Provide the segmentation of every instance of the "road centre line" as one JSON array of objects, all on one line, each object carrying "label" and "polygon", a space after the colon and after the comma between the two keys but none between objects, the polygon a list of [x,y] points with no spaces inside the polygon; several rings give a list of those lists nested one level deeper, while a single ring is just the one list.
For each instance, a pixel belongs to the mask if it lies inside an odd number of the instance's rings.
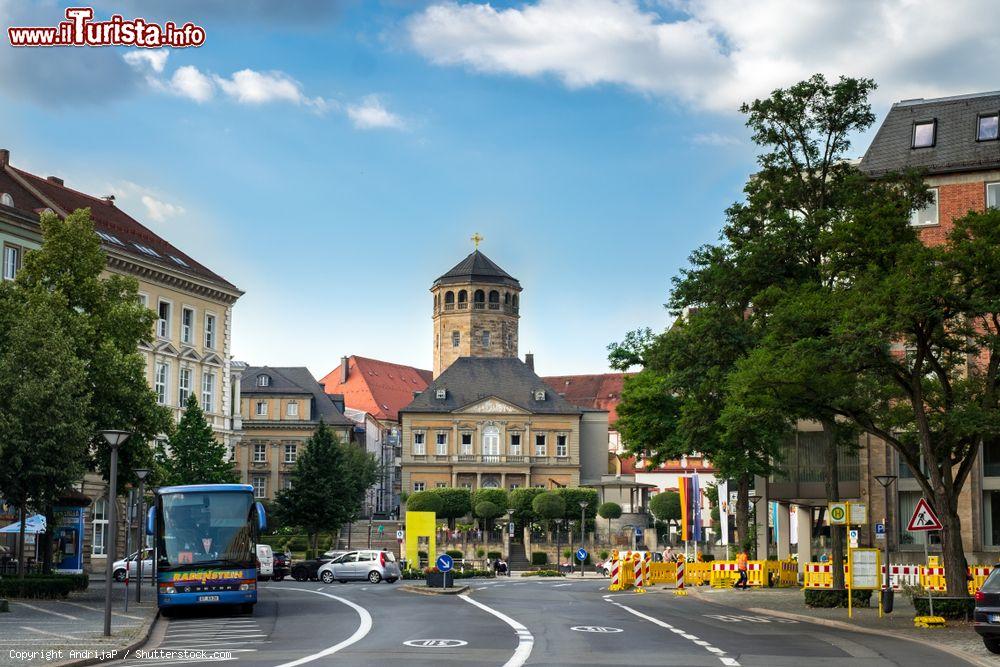
[{"label": "road centre line", "polygon": [[518,644],[513,654],[503,667],[521,667],[529,659],[534,643],[534,638],[530,631],[523,624],[500,612],[463,594],[458,597],[469,603],[495,616],[514,629],[518,639]]},{"label": "road centre line", "polygon": [[612,604],[621,608],[634,615],[673,632],[704,648],[715,655],[722,663],[728,667],[740,667],[740,663],[736,660],[719,654],[724,652],[699,639],[699,638],[656,618],[652,617],[620,603],[608,600]]},{"label": "road centre line", "polygon": [[283,590],[288,590],[304,592],[321,595],[335,600],[352,608],[358,615],[360,619],[359,627],[351,636],[335,645],[323,650],[296,660],[280,664],[276,667],[295,667],[333,654],[361,640],[371,631],[373,624],[371,615],[365,608],[349,600],[331,594],[310,589],[283,587]]}]

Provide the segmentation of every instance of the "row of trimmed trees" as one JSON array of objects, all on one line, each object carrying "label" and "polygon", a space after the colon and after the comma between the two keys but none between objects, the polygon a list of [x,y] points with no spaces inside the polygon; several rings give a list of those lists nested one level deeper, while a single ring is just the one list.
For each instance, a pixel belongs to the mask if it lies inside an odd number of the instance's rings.
[{"label": "row of trimmed trees", "polygon": [[[779,452],[800,418],[821,425],[828,500],[839,500],[838,462],[845,451],[857,446],[859,433],[869,433],[885,441],[906,465],[944,524],[942,545],[949,596],[966,595],[966,564],[958,503],[982,446],[1000,440],[1000,210],[969,214],[955,222],[942,243],[926,246],[910,223],[910,214],[931,199],[921,174],[913,171],[871,179],[847,159],[851,135],[867,130],[875,120],[867,98],[876,85],[871,80],[842,78],[834,84],[819,75],[742,107],[759,150],[759,169],[744,187],[744,199],[728,208],[719,241],[696,249],[675,281],[667,305],[679,319],[668,331],[657,335],[644,329],[609,347],[611,363],[620,370],[638,366],[642,371],[625,381],[617,426],[629,451],[655,463],[698,451],[710,457],[721,476],[737,480],[736,530],[743,547],[749,543],[748,492],[754,475],[768,475],[782,465]],[[843,560],[843,534],[834,530],[832,561]],[[835,586],[843,588],[842,570],[834,568]]]}]

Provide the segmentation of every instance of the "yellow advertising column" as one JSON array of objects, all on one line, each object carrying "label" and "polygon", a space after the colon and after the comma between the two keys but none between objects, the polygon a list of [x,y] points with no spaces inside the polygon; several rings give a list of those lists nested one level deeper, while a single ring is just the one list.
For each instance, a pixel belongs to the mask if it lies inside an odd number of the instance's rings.
[{"label": "yellow advertising column", "polygon": [[419,541],[423,536],[428,539],[427,549],[428,559],[428,564],[433,564],[436,560],[436,516],[435,512],[407,511],[405,515],[405,556],[410,567],[419,568]]}]

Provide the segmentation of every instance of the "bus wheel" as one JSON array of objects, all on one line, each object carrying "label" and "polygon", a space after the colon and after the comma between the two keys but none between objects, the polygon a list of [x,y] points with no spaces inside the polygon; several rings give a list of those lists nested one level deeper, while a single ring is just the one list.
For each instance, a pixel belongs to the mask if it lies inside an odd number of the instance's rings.
[{"label": "bus wheel", "polygon": [[244,614],[253,615],[254,609],[254,604],[250,603],[245,603],[240,605],[240,613]]}]

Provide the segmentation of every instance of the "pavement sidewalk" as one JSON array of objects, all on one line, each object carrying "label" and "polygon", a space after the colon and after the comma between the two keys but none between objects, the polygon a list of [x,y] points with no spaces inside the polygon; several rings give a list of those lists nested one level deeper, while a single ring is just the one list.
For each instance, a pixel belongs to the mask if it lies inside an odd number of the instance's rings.
[{"label": "pavement sidewalk", "polygon": [[[804,603],[804,594],[800,588],[768,589],[751,588],[746,590],[688,587],[689,594],[701,600],[741,609],[756,614],[769,614],[862,632],[881,634],[890,633],[894,636],[904,637],[944,649],[979,665],[998,665],[997,656],[987,650],[969,622],[948,620],[947,627],[934,629],[915,628],[912,623],[915,613],[912,601],[908,596],[897,592],[894,603],[894,612],[879,619],[877,608],[853,608],[853,618],[849,620],[846,608],[825,609],[807,607]],[[871,599],[876,602],[875,592]]]},{"label": "pavement sidewalk", "polygon": [[124,607],[124,584],[115,583],[113,589],[112,636],[103,637],[105,589],[103,583],[92,580],[87,590],[72,593],[64,600],[9,599],[10,612],[0,614],[0,667],[32,665],[58,665],[76,662],[80,659],[110,651],[121,651],[147,636],[157,613],[155,589],[149,582],[142,587],[143,604],[135,604],[135,585],[130,585],[128,611]]}]

